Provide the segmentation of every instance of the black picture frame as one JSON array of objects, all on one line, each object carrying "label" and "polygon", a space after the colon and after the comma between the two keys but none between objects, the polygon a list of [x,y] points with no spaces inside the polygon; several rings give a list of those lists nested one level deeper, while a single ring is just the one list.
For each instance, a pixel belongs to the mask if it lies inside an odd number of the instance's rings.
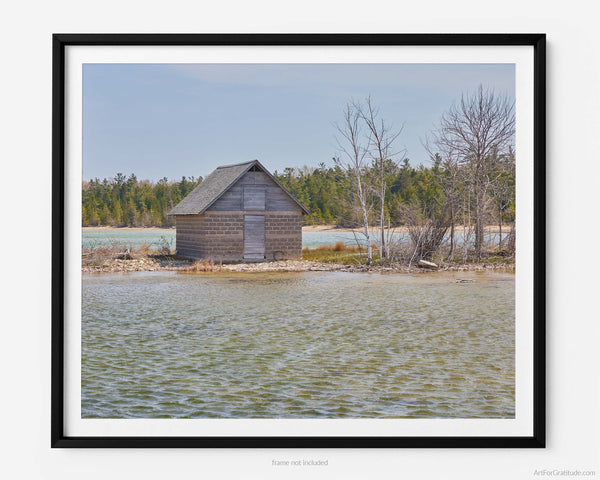
[{"label": "black picture frame", "polygon": [[[52,329],[51,378],[51,447],[58,448],[234,448],[240,447],[251,448],[544,448],[546,439],[545,378],[545,174],[546,73],[545,34],[53,34],[52,109]],[[533,129],[534,166],[533,193],[533,246],[534,250],[533,269],[533,423],[531,436],[496,437],[492,436],[394,437],[280,437],[245,436],[241,437],[144,437],[112,436],[94,437],[65,435],[64,423],[65,397],[64,393],[65,345],[65,206],[65,50],[71,46],[182,46],[187,45],[212,46],[532,46],[534,56]]]}]

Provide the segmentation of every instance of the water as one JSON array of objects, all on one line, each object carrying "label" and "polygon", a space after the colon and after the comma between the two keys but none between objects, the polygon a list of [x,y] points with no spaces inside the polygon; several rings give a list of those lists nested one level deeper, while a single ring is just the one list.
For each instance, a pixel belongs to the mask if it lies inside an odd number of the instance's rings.
[{"label": "water", "polygon": [[[113,228],[91,229],[82,229],[82,243],[83,247],[89,248],[119,244],[135,248],[139,248],[143,244],[147,245],[158,251],[165,240],[170,247],[175,249],[175,229],[125,229]],[[365,245],[364,235],[357,232],[356,237],[353,232],[333,230],[325,230],[323,231],[303,231],[302,236],[303,247],[315,247],[321,245],[332,245],[341,241],[348,245],[356,245],[357,241]],[[408,242],[409,238],[408,234],[403,232],[393,232],[390,237],[395,241]],[[485,236],[486,245],[496,244],[498,240],[497,235],[492,233]],[[457,231],[456,240],[458,245],[462,245],[462,233]],[[378,240],[377,231],[373,236],[373,242]]]},{"label": "water", "polygon": [[302,241],[303,247],[315,247],[321,245],[333,245],[339,242],[343,242],[348,245],[356,245],[357,241],[364,245],[364,235],[357,234],[356,237],[352,232],[329,230],[323,231],[302,231]]},{"label": "water", "polygon": [[[173,249],[175,246],[175,229],[125,229],[113,228],[91,229],[82,229],[82,243],[83,247],[88,248],[111,246],[117,244],[126,245],[134,248],[138,248],[143,244],[147,245],[156,250],[160,248],[162,236]],[[303,246],[315,247],[321,245],[332,245],[340,241],[350,245],[356,245],[356,240],[354,234],[350,232],[336,231],[306,231],[302,233],[303,239]]]},{"label": "water", "polygon": [[[82,325],[82,418],[317,418],[513,418],[515,413],[514,275],[498,273],[443,273],[414,275],[396,274],[391,275],[320,272],[265,274],[186,274],[174,272],[138,272],[130,274],[84,275]],[[456,283],[459,279],[476,281]]]},{"label": "water", "polygon": [[164,240],[171,248],[175,248],[175,229],[159,229],[155,228],[141,229],[106,228],[96,229],[84,228],[82,231],[82,247],[87,248],[102,247],[118,245],[125,245],[134,248],[139,248],[142,244],[150,246],[152,249],[159,250]]}]

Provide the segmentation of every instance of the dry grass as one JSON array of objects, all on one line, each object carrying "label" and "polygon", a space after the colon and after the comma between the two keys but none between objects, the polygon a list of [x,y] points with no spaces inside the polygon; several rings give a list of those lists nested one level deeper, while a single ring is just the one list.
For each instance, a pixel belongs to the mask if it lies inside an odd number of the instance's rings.
[{"label": "dry grass", "polygon": [[339,241],[334,245],[333,250],[337,252],[342,251],[346,251],[348,248],[344,242]]},{"label": "dry grass", "polygon": [[142,244],[137,248],[121,243],[115,242],[108,246],[98,246],[94,245],[82,248],[82,266],[86,267],[103,266],[108,262],[114,260],[137,260],[145,258],[152,258],[169,257],[173,256],[165,249],[156,251],[150,244]]},{"label": "dry grass", "polygon": [[115,244],[115,245],[99,247],[84,248],[82,252],[82,266],[102,266],[108,261],[117,259],[128,260],[136,258],[137,252],[127,246]]},{"label": "dry grass", "polygon": [[334,263],[353,264],[360,263],[360,257],[361,253],[358,247],[354,246],[348,246],[343,242],[338,242],[334,245],[323,245],[313,248],[305,247],[302,251],[302,259],[308,261],[313,261],[327,263]]},{"label": "dry grass", "polygon": [[217,265],[211,260],[197,260],[193,264],[186,267],[182,267],[180,271],[193,273],[214,272],[219,272],[223,270],[221,263]]},{"label": "dry grass", "polygon": [[156,252],[152,250],[150,245],[148,244],[142,243],[138,249],[136,249],[136,254],[146,256],[148,256]]}]

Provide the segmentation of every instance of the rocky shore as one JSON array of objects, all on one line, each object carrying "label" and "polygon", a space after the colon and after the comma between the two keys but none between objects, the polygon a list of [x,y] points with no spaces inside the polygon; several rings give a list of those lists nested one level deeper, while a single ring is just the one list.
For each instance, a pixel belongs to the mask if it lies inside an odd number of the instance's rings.
[{"label": "rocky shore", "polygon": [[336,263],[328,263],[312,261],[298,261],[292,260],[256,263],[224,264],[217,264],[210,262],[194,262],[186,259],[176,258],[169,256],[146,256],[132,259],[110,259],[99,265],[82,265],[82,273],[107,273],[149,271],[179,271],[189,273],[217,273],[240,272],[294,272],[329,271],[371,273],[421,273],[441,271],[486,271],[515,272],[515,267],[514,263],[474,263],[462,264],[458,263],[442,264],[437,268],[422,268],[415,265],[410,266],[403,264],[379,265],[368,266],[360,264],[348,265]]}]

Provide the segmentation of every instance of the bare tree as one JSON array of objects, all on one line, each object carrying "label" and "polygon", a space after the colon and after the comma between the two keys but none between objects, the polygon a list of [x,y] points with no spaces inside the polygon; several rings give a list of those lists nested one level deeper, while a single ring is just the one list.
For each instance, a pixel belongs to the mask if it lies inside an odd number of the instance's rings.
[{"label": "bare tree", "polygon": [[434,133],[433,143],[442,151],[456,153],[459,163],[468,166],[471,177],[473,200],[473,212],[475,235],[475,254],[479,260],[482,254],[487,195],[490,184],[490,160],[494,153],[499,154],[505,153],[514,142],[515,120],[514,101],[507,97],[497,96],[493,90],[487,89],[480,85],[475,93],[463,95],[459,103],[443,114],[438,127]]},{"label": "bare tree", "polygon": [[495,213],[497,216],[499,237],[498,240],[498,251],[502,252],[503,234],[502,228],[504,212],[508,210],[510,205],[514,205],[515,195],[515,187],[514,183],[515,173],[515,160],[514,153],[510,147],[509,152],[505,155],[500,155],[494,154],[493,158],[495,167],[492,170],[491,175],[493,176],[490,180],[490,191],[493,201]]},{"label": "bare tree", "polygon": [[448,211],[449,235],[450,245],[447,259],[452,262],[456,246],[456,224],[460,210],[461,178],[461,170],[456,153],[452,150],[444,150],[441,155],[432,144],[428,137],[422,143],[424,147],[428,152],[435,168],[440,170],[441,174],[436,175],[436,179],[442,190],[445,204],[444,206]]},{"label": "bare tree", "polygon": [[460,202],[460,214],[462,229],[462,263],[466,263],[473,234],[472,215],[471,210],[473,193],[472,176],[467,165],[462,167],[459,171],[459,180],[461,187],[459,196]]},{"label": "bare tree", "polygon": [[372,265],[372,250],[369,226],[369,210],[368,195],[364,182],[365,158],[367,153],[367,149],[362,143],[362,135],[360,123],[361,117],[360,109],[354,103],[346,105],[344,112],[344,121],[341,126],[336,124],[336,128],[341,138],[336,137],[339,148],[347,160],[346,167],[348,172],[353,175],[356,188],[356,196],[359,204],[364,232],[367,248],[367,264]]},{"label": "bare tree", "polygon": [[392,148],[394,142],[402,131],[402,127],[397,131],[393,131],[392,127],[389,125],[380,117],[378,108],[374,106],[370,96],[366,98],[364,107],[355,103],[354,108],[359,111],[361,116],[365,123],[368,131],[369,152],[377,169],[377,182],[376,189],[380,205],[380,257],[383,259],[389,257],[385,233],[386,222],[385,211],[385,198],[388,187],[386,181],[386,166],[393,162],[393,157],[399,152],[394,152]]},{"label": "bare tree", "polygon": [[406,221],[410,238],[414,246],[414,250],[408,266],[415,260],[431,260],[439,249],[449,228],[449,218],[445,211],[441,211],[438,215],[428,215],[421,212],[413,205],[409,206],[404,206],[403,211]]},{"label": "bare tree", "polygon": [[456,226],[456,222],[458,217],[460,201],[460,172],[458,164],[454,155],[448,155],[442,163],[444,171],[444,177],[442,183],[442,187],[445,194],[449,211],[450,235],[450,247],[448,255],[448,260],[452,261],[453,259],[456,246],[456,238],[455,234]]}]

